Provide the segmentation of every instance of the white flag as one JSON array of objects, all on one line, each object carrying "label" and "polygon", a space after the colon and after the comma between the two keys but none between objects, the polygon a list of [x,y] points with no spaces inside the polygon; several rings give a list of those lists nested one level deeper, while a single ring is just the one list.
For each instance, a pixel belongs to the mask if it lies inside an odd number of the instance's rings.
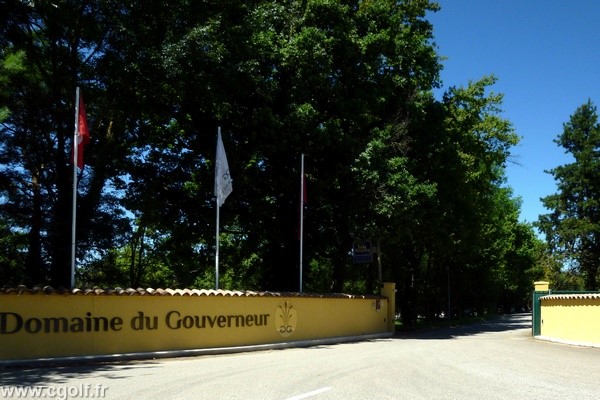
[{"label": "white flag", "polygon": [[214,193],[216,197],[218,208],[222,205],[227,197],[232,191],[232,181],[224,148],[221,136],[220,126],[218,132],[216,155],[215,176],[215,180]]}]

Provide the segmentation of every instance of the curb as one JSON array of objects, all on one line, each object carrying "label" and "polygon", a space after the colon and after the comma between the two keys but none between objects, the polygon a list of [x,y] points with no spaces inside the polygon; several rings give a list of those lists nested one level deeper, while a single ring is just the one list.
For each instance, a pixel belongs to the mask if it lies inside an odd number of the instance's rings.
[{"label": "curb", "polygon": [[543,341],[561,344],[573,346],[593,348],[600,348],[600,343],[586,342],[581,342],[562,339],[538,335],[533,338],[537,340]]},{"label": "curb", "polygon": [[39,367],[61,365],[85,364],[92,363],[112,363],[128,361],[169,358],[191,357],[195,356],[229,354],[259,351],[310,347],[324,345],[329,345],[365,341],[378,339],[393,338],[394,332],[387,332],[385,333],[338,337],[277,343],[242,346],[199,349],[144,352],[124,353],[104,355],[76,356],[29,359],[5,360],[0,360],[0,369],[14,367]]}]

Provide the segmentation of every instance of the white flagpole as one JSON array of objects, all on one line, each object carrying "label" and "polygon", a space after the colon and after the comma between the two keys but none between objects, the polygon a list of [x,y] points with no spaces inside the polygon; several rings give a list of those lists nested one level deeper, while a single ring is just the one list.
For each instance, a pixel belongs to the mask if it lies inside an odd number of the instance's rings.
[{"label": "white flagpole", "polygon": [[70,282],[70,288],[73,289],[75,285],[75,268],[76,246],[76,215],[77,193],[77,186],[78,176],[77,172],[78,152],[78,137],[79,133],[78,129],[79,123],[79,103],[80,91],[79,87],[76,87],[75,110],[74,125],[73,148],[73,180],[72,203],[72,210],[71,255]]},{"label": "white flagpole", "polygon": [[300,190],[300,244],[299,267],[299,292],[302,293],[303,289],[303,225],[304,217],[303,219],[304,209],[304,189],[304,153],[301,156],[301,164],[300,185],[301,189]]},{"label": "white flagpole", "polygon": [[[215,266],[215,290],[219,290],[219,246],[220,214],[219,193],[217,190],[216,197],[216,243]],[[219,140],[221,140],[221,128],[219,125],[218,129],[217,146],[218,147]],[[219,170],[219,161],[220,160],[216,159],[216,173],[218,176],[221,172]]]}]

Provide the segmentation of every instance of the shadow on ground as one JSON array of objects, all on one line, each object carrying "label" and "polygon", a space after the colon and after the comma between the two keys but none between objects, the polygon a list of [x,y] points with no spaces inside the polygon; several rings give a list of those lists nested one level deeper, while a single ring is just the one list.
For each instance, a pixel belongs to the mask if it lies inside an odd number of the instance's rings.
[{"label": "shadow on ground", "polygon": [[[129,370],[139,368],[150,368],[159,366],[157,362],[147,361],[141,361],[139,362],[107,363],[72,365],[52,365],[39,368],[31,367],[7,367],[0,370],[0,386],[17,386],[60,385],[69,382],[76,378],[85,380],[88,376],[101,377],[108,379],[126,379],[128,376],[122,373],[123,370]],[[115,374],[118,370],[119,374]]]},{"label": "shadow on ground", "polygon": [[402,339],[415,339],[432,340],[449,339],[486,333],[500,332],[525,329],[531,329],[531,313],[524,313],[522,314],[510,314],[498,316],[488,320],[471,324],[433,328],[427,328],[406,332],[400,332],[395,335],[395,338]]},{"label": "shadow on ground", "polygon": [[[36,368],[34,362],[26,366],[20,366],[0,368],[0,386],[25,386],[48,385],[59,385],[71,382],[73,378],[85,379],[89,376],[96,378],[101,377],[108,379],[126,379],[129,374],[123,374],[123,370],[131,370],[139,368],[160,368],[160,361],[146,360],[144,361],[129,361],[98,363],[72,364],[65,365],[58,363],[52,366],[45,363],[43,367]],[[446,327],[421,329],[410,332],[397,333],[391,340],[400,339],[433,340],[450,339],[487,333],[531,329],[531,314],[510,314],[496,317],[486,321],[471,324]],[[312,348],[330,348],[332,344],[321,346],[306,346]]]}]

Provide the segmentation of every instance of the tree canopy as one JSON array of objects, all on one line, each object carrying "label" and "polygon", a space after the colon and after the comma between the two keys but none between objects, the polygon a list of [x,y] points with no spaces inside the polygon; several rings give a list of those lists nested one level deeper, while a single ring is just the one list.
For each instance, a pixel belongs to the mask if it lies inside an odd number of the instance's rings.
[{"label": "tree canopy", "polygon": [[551,212],[539,217],[539,227],[546,235],[551,251],[559,256],[566,268],[578,272],[583,276],[585,288],[589,290],[598,290],[600,281],[600,146],[600,125],[596,107],[589,99],[588,102],[579,107],[563,127],[563,133],[554,141],[573,157],[573,162],[557,167],[547,172],[553,175],[557,183],[558,192],[542,199],[544,206]]},{"label": "tree canopy", "polygon": [[2,278],[5,284],[68,286],[73,176],[70,163],[75,86],[84,92],[91,133],[84,168],[79,174],[77,212],[77,285],[205,287],[214,283],[215,208],[213,186],[217,126],[221,126],[234,188],[221,210],[221,287],[233,289],[296,290],[298,286],[299,156],[306,153],[307,202],[304,225],[305,289],[311,291],[375,292],[379,284],[376,265],[352,263],[352,242],[367,239],[378,242],[384,279],[398,282],[401,313],[409,323],[419,314],[430,316],[446,309],[448,297],[455,311],[521,306],[535,274],[535,238],[531,226],[518,222],[519,202],[505,185],[505,166],[518,139],[510,122],[501,116],[502,96],[493,92],[494,76],[452,88],[436,99],[442,65],[427,15],[440,7],[429,0],[383,1],[310,0],[306,1],[124,1],[105,0],[34,2],[11,0],[0,18],[0,113],[0,228],[5,239],[0,242]]}]

